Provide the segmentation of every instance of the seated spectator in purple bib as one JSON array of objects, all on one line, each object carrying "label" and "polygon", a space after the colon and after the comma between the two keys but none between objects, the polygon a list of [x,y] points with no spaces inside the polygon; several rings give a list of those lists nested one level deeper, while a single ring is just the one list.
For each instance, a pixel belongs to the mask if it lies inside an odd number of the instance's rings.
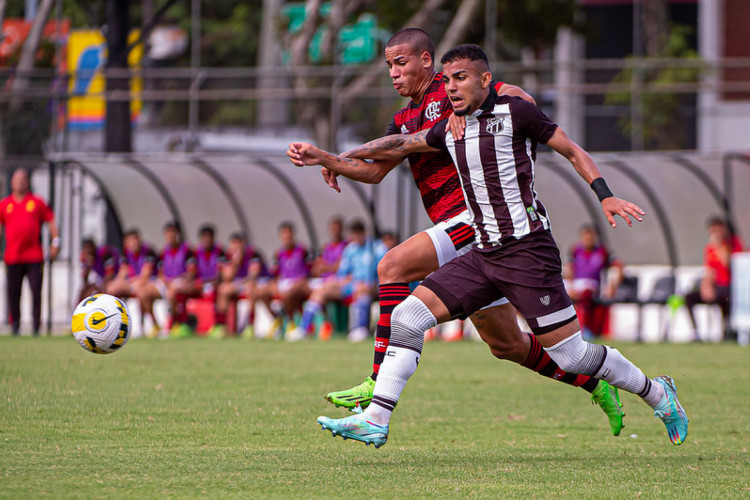
[{"label": "seated spectator in purple bib", "polygon": [[369,336],[370,307],[377,288],[377,264],[388,250],[380,240],[375,241],[367,236],[363,221],[355,220],[350,225],[350,242],[344,249],[335,278],[327,281],[321,287],[314,290],[303,308],[303,315],[299,327],[287,333],[286,339],[291,341],[303,339],[309,334],[315,315],[320,312],[326,303],[333,300],[351,301],[351,329],[348,338],[353,341],[361,341]]},{"label": "seated spectator in purple bib", "polygon": [[[570,297],[574,303],[582,329],[583,335],[590,338],[602,335],[606,311],[605,307],[597,307],[596,301],[601,297],[605,298],[612,297],[622,278],[622,265],[599,241],[598,233],[594,226],[586,224],[579,229],[579,241],[571,247],[565,271],[566,285]],[[602,281],[609,269],[613,270],[612,276],[606,282],[606,287],[602,287]]]},{"label": "seated spectator in purple bib", "polygon": [[[340,217],[336,216],[329,221],[328,230],[330,239],[313,262],[311,273],[313,277],[308,282],[309,286],[308,295],[313,291],[322,287],[331,280],[335,279],[342,253],[348,242],[343,236],[343,221]],[[322,314],[315,313],[315,317],[322,320],[318,326],[319,336],[324,339],[329,338],[333,328],[333,324]]]},{"label": "seated spectator in purple bib", "polygon": [[[139,296],[144,309],[144,314],[153,314],[153,303],[159,299],[166,299],[168,303],[169,317],[167,328],[174,327],[176,318],[179,314],[174,295],[171,291],[186,277],[188,263],[193,257],[193,253],[189,246],[183,240],[181,229],[176,222],[167,222],[163,228],[164,246],[159,258],[157,276],[146,284],[140,289]],[[154,325],[148,334],[151,338],[158,336],[162,327],[155,321]]]},{"label": "seated spectator in purple bib", "polygon": [[115,277],[119,271],[120,259],[120,253],[114,246],[108,245],[102,245],[97,247],[93,239],[88,238],[83,240],[81,254],[80,254],[82,286],[79,295],[79,302],[91,295],[105,291],[108,285]]},{"label": "seated spectator in purple bib", "polygon": [[[294,328],[294,313],[299,310],[309,294],[308,280],[310,276],[311,265],[309,252],[304,246],[296,242],[294,226],[289,222],[284,222],[279,225],[278,231],[281,247],[274,254],[271,272],[272,279],[264,286],[258,287],[253,296],[249,297],[252,311],[257,300],[264,303],[275,317],[271,327],[265,336],[269,338],[274,337],[286,318],[287,331]],[[280,298],[282,305],[282,311],[278,312],[274,311],[271,303],[274,297]]]},{"label": "seated spectator in purple bib", "polygon": [[[144,306],[140,301],[140,290],[156,277],[158,260],[157,256],[150,246],[142,242],[139,231],[135,229],[130,229],[123,235],[123,251],[120,261],[120,269],[113,280],[106,286],[106,293],[122,298],[137,297],[142,311]],[[154,324],[158,323],[151,310],[150,314]]]},{"label": "seated spectator in purple bib", "polygon": [[338,268],[342,253],[348,242],[343,236],[343,220],[339,217],[333,217],[329,223],[328,228],[330,240],[322,249],[320,253],[313,262],[311,272],[312,277],[309,281],[312,290],[320,286],[327,280],[335,276]]},{"label": "seated spectator in purple bib", "polygon": [[215,228],[209,224],[204,224],[198,230],[199,242],[198,247],[194,253],[194,257],[187,262],[187,272],[184,279],[174,283],[169,292],[171,301],[175,302],[175,323],[170,332],[173,336],[186,337],[195,333],[187,323],[187,310],[186,303],[189,298],[202,298],[215,301],[216,297],[216,291],[220,278],[220,267],[225,259],[224,251],[215,241]]},{"label": "seated spectator in purple bib", "polygon": [[[214,325],[209,335],[215,338],[222,338],[227,335],[226,318],[230,304],[237,301],[249,289],[248,295],[253,294],[255,289],[258,285],[267,283],[270,273],[259,251],[255,246],[248,243],[246,236],[242,233],[238,232],[230,235],[226,258],[220,267],[221,279],[216,291],[216,300],[214,318]],[[252,325],[248,325],[243,335],[252,338],[254,333]]]}]

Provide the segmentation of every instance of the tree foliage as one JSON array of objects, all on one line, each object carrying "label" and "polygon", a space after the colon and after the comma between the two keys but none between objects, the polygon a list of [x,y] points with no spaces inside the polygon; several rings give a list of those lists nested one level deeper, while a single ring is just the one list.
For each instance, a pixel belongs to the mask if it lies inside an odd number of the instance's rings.
[{"label": "tree foliage", "polygon": [[[685,148],[686,122],[681,115],[680,108],[685,105],[689,95],[666,92],[642,92],[640,105],[645,111],[642,119],[644,145],[649,149],[678,149]],[[638,69],[639,61],[630,57],[626,68],[613,79],[613,83],[635,85],[638,78],[644,84],[665,84],[694,83],[699,80],[702,70],[700,65],[688,65],[682,66],[668,65],[664,67],[657,65],[649,65],[649,69]],[[661,52],[645,59],[646,63],[653,58],[681,58],[698,60],[700,55],[689,45],[689,38],[692,30],[688,27],[679,25],[671,25],[662,45]],[[605,98],[605,105],[633,106],[631,92],[610,92]],[[620,130],[629,137],[632,132],[634,125],[630,114],[619,117],[618,122]]]}]

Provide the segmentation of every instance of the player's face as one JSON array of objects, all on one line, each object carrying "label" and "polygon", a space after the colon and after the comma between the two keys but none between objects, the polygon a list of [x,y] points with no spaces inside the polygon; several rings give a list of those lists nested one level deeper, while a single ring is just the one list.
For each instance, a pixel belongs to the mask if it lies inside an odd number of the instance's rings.
[{"label": "player's face", "polygon": [[596,234],[590,229],[585,229],[580,232],[580,241],[582,246],[589,249],[593,248],[596,244]]},{"label": "player's face", "polygon": [[289,227],[285,227],[279,230],[279,236],[282,246],[290,248],[294,245],[294,233]]},{"label": "player's face", "polygon": [[419,54],[411,47],[407,43],[385,48],[385,58],[394,87],[399,94],[404,97],[418,97],[424,86],[425,79],[431,78],[434,70],[432,59],[427,51]]},{"label": "player's face", "polygon": [[381,238],[381,240],[386,247],[386,248],[390,249],[394,248],[397,244],[397,241],[394,235],[390,234],[384,234]]},{"label": "player's face", "polygon": [[200,244],[204,249],[209,249],[213,247],[214,243],[214,236],[209,232],[205,232],[200,234],[199,238]]},{"label": "player's face", "polygon": [[455,115],[464,116],[478,109],[487,97],[492,76],[483,66],[482,62],[465,59],[458,59],[444,64],[443,71],[446,92],[453,106]]},{"label": "player's face", "polygon": [[230,239],[228,248],[230,253],[234,254],[238,252],[241,252],[244,245],[242,240],[237,238],[234,238]]},{"label": "player's face", "polygon": [[365,232],[357,231],[351,231],[350,234],[350,239],[351,241],[360,245],[364,244],[366,239],[366,234]]},{"label": "player's face", "polygon": [[729,238],[729,233],[728,229],[726,225],[721,223],[715,223],[710,225],[709,229],[709,233],[712,238],[719,240],[723,240]]},{"label": "player's face", "polygon": [[29,189],[29,181],[28,174],[23,170],[18,169],[14,172],[11,178],[10,184],[12,192],[16,194],[26,194]]},{"label": "player's face", "polygon": [[177,245],[179,241],[179,235],[178,231],[174,228],[168,228],[164,230],[164,236],[165,242],[167,246],[171,246],[173,247]]},{"label": "player's face", "polygon": [[343,227],[341,221],[337,220],[333,220],[329,225],[329,234],[332,240],[336,240],[337,241],[342,239]]},{"label": "player's face", "polygon": [[88,242],[84,244],[82,248],[82,252],[85,258],[93,258],[95,254],[96,250],[96,249],[93,243]]},{"label": "player's face", "polygon": [[125,249],[131,253],[135,253],[140,250],[141,244],[139,236],[131,234],[125,238],[124,245]]}]

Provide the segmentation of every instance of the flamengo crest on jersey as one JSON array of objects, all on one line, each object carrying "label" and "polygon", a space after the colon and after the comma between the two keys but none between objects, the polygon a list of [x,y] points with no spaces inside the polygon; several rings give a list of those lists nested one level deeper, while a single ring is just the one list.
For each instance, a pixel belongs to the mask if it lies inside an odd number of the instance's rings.
[{"label": "flamengo crest on jersey", "polygon": [[440,115],[440,103],[437,101],[431,101],[427,106],[424,112],[425,118],[429,121],[434,121],[438,119]]}]

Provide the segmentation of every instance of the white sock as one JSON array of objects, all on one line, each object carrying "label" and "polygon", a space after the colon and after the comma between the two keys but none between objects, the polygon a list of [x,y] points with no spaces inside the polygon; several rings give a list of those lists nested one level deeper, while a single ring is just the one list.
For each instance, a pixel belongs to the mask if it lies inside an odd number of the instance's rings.
[{"label": "white sock", "polygon": [[635,365],[614,348],[586,342],[580,337],[582,333],[578,332],[549,348],[545,348],[551,358],[566,372],[583,374],[605,380],[616,387],[642,397],[647,404],[654,409],[665,395],[662,386],[650,379]]},{"label": "white sock", "polygon": [[416,370],[421,354],[408,348],[403,348],[388,346],[385,359],[381,365],[373,394],[372,402],[363,413],[366,418],[377,425],[387,425],[394,409],[407,382]]},{"label": "white sock", "polygon": [[371,422],[378,425],[387,425],[393,411],[408,380],[416,371],[421,355],[424,331],[436,324],[436,319],[422,301],[412,295],[394,309],[391,320],[391,338],[378,374],[371,403],[362,415]]}]

